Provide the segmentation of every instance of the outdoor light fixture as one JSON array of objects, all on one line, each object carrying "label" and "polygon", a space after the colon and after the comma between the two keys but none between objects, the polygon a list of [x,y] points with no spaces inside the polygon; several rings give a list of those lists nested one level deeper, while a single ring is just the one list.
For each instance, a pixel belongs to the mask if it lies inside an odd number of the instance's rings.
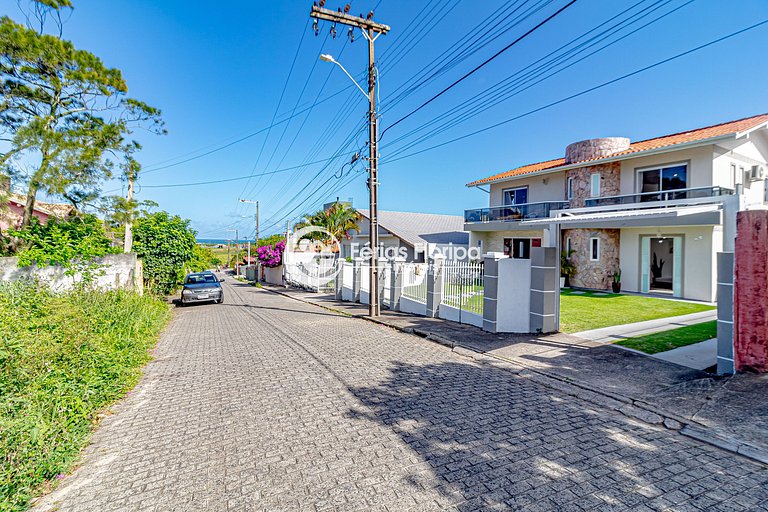
[{"label": "outdoor light fixture", "polygon": [[363,94],[367,98],[369,98],[369,94],[365,91],[345,68],[329,54],[320,54],[319,59],[322,61],[332,63],[338,65],[356,86]]},{"label": "outdoor light fixture", "polygon": [[321,61],[334,63],[336,62],[334,58],[329,54],[320,54],[319,58],[320,58]]}]

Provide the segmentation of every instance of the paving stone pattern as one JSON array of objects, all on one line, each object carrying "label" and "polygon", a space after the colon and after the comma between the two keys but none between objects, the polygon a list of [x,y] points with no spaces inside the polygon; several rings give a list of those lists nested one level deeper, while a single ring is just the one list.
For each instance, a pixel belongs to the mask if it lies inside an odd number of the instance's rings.
[{"label": "paving stone pattern", "polygon": [[83,511],[366,510],[676,510],[768,510],[768,469],[662,428],[648,426],[533,383],[510,372],[466,359],[439,345],[379,325],[346,317],[236,282],[227,284],[224,305],[201,305],[180,309],[161,341],[140,385],[104,422],[86,452],[82,466],[35,506],[37,510]]}]

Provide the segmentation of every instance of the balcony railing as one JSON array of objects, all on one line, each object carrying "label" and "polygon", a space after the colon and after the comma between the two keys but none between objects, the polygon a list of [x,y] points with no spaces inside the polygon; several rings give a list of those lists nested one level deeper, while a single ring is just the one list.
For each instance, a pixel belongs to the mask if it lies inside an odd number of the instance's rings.
[{"label": "balcony railing", "polygon": [[550,211],[559,210],[568,208],[569,203],[565,201],[556,201],[554,202],[548,202],[528,203],[516,205],[509,205],[496,207],[465,210],[464,218],[466,223],[479,222],[504,221],[517,221],[529,219],[537,219],[550,217]]},{"label": "balcony railing", "polygon": [[635,204],[639,203],[671,201],[702,198],[712,198],[722,196],[733,195],[735,190],[717,186],[705,187],[681,189],[642,193],[586,199],[585,204],[586,207],[621,205]]}]

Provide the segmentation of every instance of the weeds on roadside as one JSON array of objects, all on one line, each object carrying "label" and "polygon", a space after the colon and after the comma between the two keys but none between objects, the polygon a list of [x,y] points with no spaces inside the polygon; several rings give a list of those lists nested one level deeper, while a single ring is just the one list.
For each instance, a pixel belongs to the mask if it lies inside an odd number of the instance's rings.
[{"label": "weeds on roadside", "polygon": [[149,295],[142,296],[126,291],[103,292],[78,290],[62,294],[54,293],[31,282],[0,284],[0,455],[0,511],[19,511],[25,508],[30,498],[41,492],[47,482],[66,472],[84,447],[101,411],[128,391],[139,379],[142,367],[151,357],[149,352],[169,317],[168,305]]}]

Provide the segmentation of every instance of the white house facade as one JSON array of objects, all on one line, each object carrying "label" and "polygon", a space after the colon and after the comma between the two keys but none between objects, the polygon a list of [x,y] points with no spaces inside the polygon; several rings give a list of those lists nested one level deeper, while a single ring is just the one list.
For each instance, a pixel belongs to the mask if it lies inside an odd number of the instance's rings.
[{"label": "white house facade", "polygon": [[470,245],[479,247],[484,252],[503,252],[513,258],[529,258],[530,247],[559,244],[577,269],[571,280],[573,286],[594,289],[610,289],[613,275],[621,270],[621,286],[624,291],[661,294],[713,303],[716,295],[716,254],[732,241],[734,226],[729,226],[723,212],[728,208],[738,210],[766,207],[767,202],[766,171],[768,159],[768,113],[730,122],[633,143],[628,138],[614,137],[582,141],[567,146],[565,157],[525,166],[469,183],[489,192],[489,207],[465,211],[465,228],[470,234]]}]

